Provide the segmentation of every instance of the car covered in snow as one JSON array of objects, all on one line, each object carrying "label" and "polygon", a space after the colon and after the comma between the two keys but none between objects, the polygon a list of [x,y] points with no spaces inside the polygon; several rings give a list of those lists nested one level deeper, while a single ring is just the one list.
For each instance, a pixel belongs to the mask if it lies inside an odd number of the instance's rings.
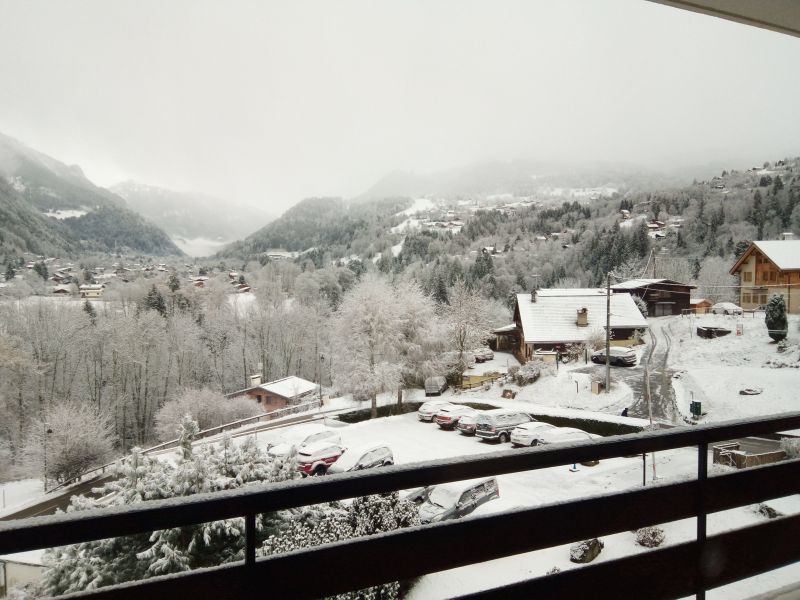
[{"label": "car covered in snow", "polygon": [[499,486],[496,477],[468,480],[427,487],[420,495],[414,497],[406,496],[412,501],[418,498],[420,519],[422,523],[430,523],[459,518],[471,513],[478,507],[499,497]]},{"label": "car covered in snow", "polygon": [[[609,349],[609,363],[613,365],[628,366],[635,366],[638,361],[638,357],[636,353],[632,348],[612,346]],[[595,352],[591,356],[592,362],[599,364],[605,364],[606,360],[606,353],[604,348]]]},{"label": "car covered in snow", "polygon": [[461,418],[468,415],[472,416],[476,416],[479,411],[467,406],[454,404],[449,406],[445,406],[440,409],[435,416],[434,420],[440,428],[448,430],[453,430],[458,424]]},{"label": "car covered in snow", "polygon": [[390,447],[383,445],[373,445],[355,448],[347,448],[342,456],[328,468],[328,474],[341,473],[377,467],[388,466],[394,464],[394,457]]},{"label": "car covered in snow", "polygon": [[534,434],[535,438],[533,445],[547,445],[570,442],[589,440],[601,437],[576,428],[568,427],[554,427],[547,429],[541,429]]},{"label": "car covered in snow", "polygon": [[533,446],[536,442],[536,434],[544,430],[555,428],[552,424],[539,421],[533,421],[528,423],[524,423],[511,430],[511,442],[513,447],[528,446]]},{"label": "car covered in snow", "polygon": [[477,417],[484,411],[476,411],[476,414],[466,414],[461,416],[456,427],[459,432],[463,435],[472,436],[470,435],[475,435],[477,424]]},{"label": "car covered in snow", "polygon": [[324,475],[330,466],[336,462],[344,453],[344,449],[341,445],[327,442],[324,440],[307,445],[297,453],[297,468],[303,476],[314,475]]},{"label": "car covered in snow", "polygon": [[729,302],[722,302],[715,304],[711,307],[710,312],[714,314],[733,315],[743,315],[743,309],[737,305],[733,303]]},{"label": "car covered in snow", "polygon": [[425,379],[424,386],[426,396],[441,395],[448,387],[447,379],[443,376],[433,376]]},{"label": "car covered in snow", "polygon": [[486,347],[480,347],[473,350],[473,354],[476,362],[480,363],[485,362],[494,358],[494,353],[490,348]]},{"label": "car covered in snow", "polygon": [[313,443],[323,441],[339,444],[341,444],[341,439],[338,432],[324,427],[320,425],[302,425],[293,431],[291,430],[268,443],[267,447],[267,451],[270,456],[274,458],[283,457],[300,450]]},{"label": "car covered in snow", "polygon": [[452,406],[451,402],[444,400],[430,400],[432,401],[427,401],[420,406],[417,412],[419,420],[425,422],[431,422],[440,409],[446,406]]},{"label": "car covered in snow", "polygon": [[533,420],[530,415],[520,410],[500,408],[481,412],[476,419],[476,428],[475,432],[478,437],[490,440],[497,440],[502,443],[508,442],[510,439],[511,430],[524,423],[530,422]]}]

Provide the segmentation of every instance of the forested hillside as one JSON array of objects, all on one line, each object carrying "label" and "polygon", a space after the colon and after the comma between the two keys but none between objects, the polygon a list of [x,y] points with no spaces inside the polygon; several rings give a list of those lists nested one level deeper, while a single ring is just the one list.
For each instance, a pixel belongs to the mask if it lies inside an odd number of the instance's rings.
[{"label": "forested hillside", "polygon": [[[77,166],[68,166],[7,136],[0,134],[0,177],[3,181],[4,210],[13,211],[15,226],[11,235],[6,235],[3,244],[4,252],[11,254],[28,251],[36,253],[61,254],[74,254],[80,251],[98,251],[129,250],[143,253],[180,255],[180,251],[159,227],[148,222],[127,207],[123,199],[109,191],[94,185]],[[3,229],[9,228],[3,220]]]},{"label": "forested hillside", "polygon": [[73,254],[78,246],[72,238],[70,232],[62,223],[44,216],[19,197],[16,191],[4,180],[0,179],[0,258],[17,255],[21,252],[29,252],[41,255]]},{"label": "forested hillside", "polygon": [[[254,257],[271,249],[280,248],[291,251],[302,251],[312,248],[324,247],[336,256],[345,256],[349,254],[360,254],[368,250],[370,243],[383,234],[385,225],[392,216],[410,206],[410,200],[403,198],[390,198],[369,202],[350,202],[337,198],[309,198],[292,207],[282,216],[240,242],[233,244],[219,254],[225,257]],[[359,244],[352,245],[357,239]]]}]

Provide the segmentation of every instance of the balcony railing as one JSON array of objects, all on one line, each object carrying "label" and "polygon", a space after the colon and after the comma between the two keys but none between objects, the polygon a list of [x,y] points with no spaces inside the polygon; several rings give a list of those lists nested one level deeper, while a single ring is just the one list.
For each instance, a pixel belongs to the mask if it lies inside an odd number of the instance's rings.
[{"label": "balcony railing", "polygon": [[[687,518],[697,518],[696,540],[472,594],[469,598],[566,598],[589,594],[594,598],[671,598],[695,594],[702,598],[706,590],[800,561],[800,516],[791,516],[707,537],[705,515],[800,492],[800,459],[707,477],[708,444],[737,438],[800,428],[800,411],[776,416],[621,436],[551,447],[504,451],[476,457],[448,459],[282,483],[113,508],[0,523],[0,554],[126,535],[234,517],[246,518],[245,561],[76,594],[69,597],[114,598],[174,597],[209,598],[263,596],[278,598],[316,598],[590,538]],[[472,478],[524,471],[692,446],[699,448],[697,478],[492,515],[432,524],[256,559],[255,514],[366,495]]]}]

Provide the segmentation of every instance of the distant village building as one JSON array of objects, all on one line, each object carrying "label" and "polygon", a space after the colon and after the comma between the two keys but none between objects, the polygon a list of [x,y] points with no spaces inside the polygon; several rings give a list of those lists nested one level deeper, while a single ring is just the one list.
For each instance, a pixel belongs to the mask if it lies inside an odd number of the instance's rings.
[{"label": "distant village building", "polygon": [[713,304],[710,300],[702,298],[691,298],[690,301],[690,307],[694,312],[696,314],[705,314],[709,312]]},{"label": "distant village building", "polygon": [[683,311],[690,309],[691,292],[696,286],[686,284],[666,279],[634,279],[611,286],[613,293],[627,293],[639,297],[648,305],[648,316],[654,317],[683,314]]},{"label": "distant village building", "polygon": [[766,304],[772,295],[783,295],[788,313],[800,314],[800,240],[754,241],[730,270],[730,274],[740,277],[740,306],[745,309],[753,309]]},{"label": "distant village building", "polygon": [[267,383],[260,383],[260,375],[251,376],[252,386],[226,395],[227,398],[235,398],[245,396],[252,398],[267,412],[312,400],[319,391],[319,384],[294,376],[287,377]]},{"label": "distant village building", "polygon": [[82,299],[94,299],[102,297],[103,291],[104,289],[102,284],[84,284],[79,287],[80,294]]},{"label": "distant village building", "polygon": [[[521,361],[527,361],[534,357],[536,352],[561,351],[569,344],[578,344],[586,342],[600,332],[605,336],[607,294],[604,288],[577,288],[573,289],[545,289],[535,290],[530,294],[518,294],[514,314],[514,324],[494,331],[498,348],[507,348],[513,351]],[[617,293],[611,295],[611,344],[615,346],[629,346],[640,344],[640,332],[648,328],[648,324],[629,294]]]}]

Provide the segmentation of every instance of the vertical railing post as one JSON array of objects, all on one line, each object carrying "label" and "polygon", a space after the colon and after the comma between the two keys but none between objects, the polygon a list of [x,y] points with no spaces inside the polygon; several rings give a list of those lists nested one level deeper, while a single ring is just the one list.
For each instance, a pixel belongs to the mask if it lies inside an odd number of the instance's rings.
[{"label": "vertical railing post", "polygon": [[256,527],[255,514],[250,513],[245,516],[245,565],[252,567],[255,563],[256,537]]},{"label": "vertical railing post", "polygon": [[698,483],[697,506],[697,537],[696,578],[698,589],[695,596],[699,600],[705,600],[704,572],[703,567],[704,553],[707,534],[706,499],[705,500],[708,465],[708,443],[702,443],[698,445],[698,472],[697,479]]}]

